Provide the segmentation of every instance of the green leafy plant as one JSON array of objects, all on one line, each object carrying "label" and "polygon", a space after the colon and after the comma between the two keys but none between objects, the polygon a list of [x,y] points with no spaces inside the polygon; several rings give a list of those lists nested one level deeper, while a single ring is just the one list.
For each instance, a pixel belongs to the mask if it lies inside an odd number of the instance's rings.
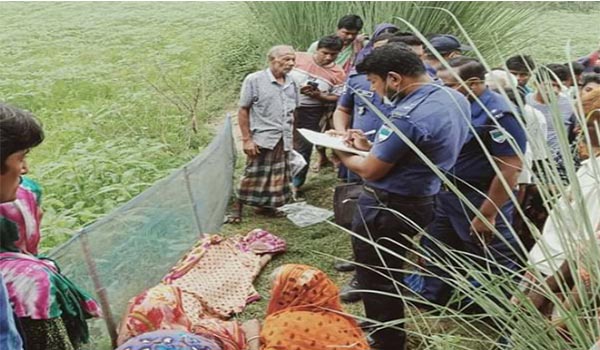
[{"label": "green leafy plant", "polygon": [[532,38],[526,34],[533,20],[539,13],[540,7],[523,7],[518,9],[510,6],[501,6],[494,2],[443,2],[439,1],[427,2],[373,2],[350,1],[346,2],[247,2],[249,6],[257,18],[265,24],[265,29],[271,29],[272,41],[291,44],[301,50],[305,50],[311,42],[334,32],[339,18],[343,15],[353,13],[361,16],[365,22],[364,32],[370,33],[376,24],[386,22],[395,24],[405,31],[408,27],[397,21],[394,16],[400,15],[409,21],[423,33],[429,34],[442,33],[458,33],[457,25],[442,13],[433,8],[443,8],[454,14],[477,43],[480,51],[493,62],[499,63],[500,54],[510,54],[524,48]]}]

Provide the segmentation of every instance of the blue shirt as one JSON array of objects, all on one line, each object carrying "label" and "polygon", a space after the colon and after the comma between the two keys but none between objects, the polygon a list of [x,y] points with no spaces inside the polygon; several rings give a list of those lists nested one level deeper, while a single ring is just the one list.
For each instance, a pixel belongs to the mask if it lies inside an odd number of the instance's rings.
[{"label": "blue shirt", "polygon": [[[361,130],[365,132],[379,129],[383,123],[382,119],[365,103],[362,97],[364,97],[386,116],[393,110],[394,106],[384,103],[382,97],[370,90],[370,83],[367,79],[366,74],[361,74],[355,73],[350,75],[344,87],[343,93],[338,101],[338,105],[352,110],[352,128]],[[367,136],[372,143],[377,134],[372,134]]]},{"label": "blue shirt", "polygon": [[[454,90],[435,84],[427,84],[412,92],[397,103],[396,108],[390,113],[390,121],[438,167],[443,171],[447,171],[453,166],[468,135],[468,123],[470,119],[470,110],[468,101],[463,95]],[[389,126],[383,125],[378,132],[371,153],[380,160],[394,165],[388,174],[379,180],[366,182],[369,186],[392,193],[407,196],[428,196],[437,194],[441,186],[441,180],[411,149]]]},{"label": "blue shirt", "polygon": [[9,300],[8,292],[1,274],[0,275],[0,349],[22,350],[23,348],[22,340],[17,330],[12,309]]},{"label": "blue shirt", "polygon": [[[492,156],[513,156],[518,154],[509,141],[509,138],[513,138],[521,151],[525,153],[526,137],[525,132],[511,111],[511,105],[503,96],[486,88],[486,91],[478,98],[491,113],[491,117],[475,99],[471,104],[472,125]],[[451,172],[456,177],[480,189],[487,189],[496,174],[473,132],[470,130],[467,142],[462,149],[455,166]],[[496,119],[498,124],[491,119]]]}]

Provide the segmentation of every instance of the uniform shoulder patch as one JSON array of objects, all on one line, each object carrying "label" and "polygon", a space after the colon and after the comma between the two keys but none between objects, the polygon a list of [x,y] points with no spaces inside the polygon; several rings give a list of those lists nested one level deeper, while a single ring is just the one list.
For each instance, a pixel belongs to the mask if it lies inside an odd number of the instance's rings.
[{"label": "uniform shoulder patch", "polygon": [[507,139],[507,137],[506,132],[498,128],[496,128],[488,132],[490,135],[492,140],[497,143],[504,143]]},{"label": "uniform shoulder patch", "polygon": [[393,130],[392,130],[386,125],[382,125],[379,130],[376,138],[377,142],[382,142],[386,140],[393,134]]}]

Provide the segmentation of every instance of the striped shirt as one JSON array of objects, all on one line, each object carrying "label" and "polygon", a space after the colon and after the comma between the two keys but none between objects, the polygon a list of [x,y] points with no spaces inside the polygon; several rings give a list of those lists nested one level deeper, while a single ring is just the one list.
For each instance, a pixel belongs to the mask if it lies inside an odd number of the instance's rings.
[{"label": "striped shirt", "polygon": [[[315,62],[312,54],[300,52],[296,52],[296,67],[291,71],[290,75],[299,87],[306,85],[308,81],[313,81],[318,85],[318,89],[324,92],[338,95],[341,95],[346,75],[342,68],[338,65],[333,63],[326,67],[320,66]],[[304,107],[319,107],[325,105],[322,101],[300,93],[299,98],[299,106]]]}]

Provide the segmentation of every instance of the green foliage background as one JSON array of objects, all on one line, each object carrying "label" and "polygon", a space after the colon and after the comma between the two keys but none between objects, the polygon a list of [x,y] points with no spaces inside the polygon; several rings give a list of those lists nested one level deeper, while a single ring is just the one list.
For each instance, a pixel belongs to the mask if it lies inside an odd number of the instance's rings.
[{"label": "green foliage background", "polygon": [[[207,144],[228,107],[232,105],[240,82],[246,74],[263,66],[259,33],[242,3],[1,3],[0,11],[3,15],[0,43],[3,58],[0,67],[0,100],[32,111],[43,121],[47,140],[30,155],[31,176],[43,184],[45,191],[44,247],[51,247],[63,241],[77,229],[91,222],[132,197],[193,157]],[[190,102],[197,88],[201,93],[197,110],[198,134],[192,132],[189,114],[181,111],[164,96]]]}]

